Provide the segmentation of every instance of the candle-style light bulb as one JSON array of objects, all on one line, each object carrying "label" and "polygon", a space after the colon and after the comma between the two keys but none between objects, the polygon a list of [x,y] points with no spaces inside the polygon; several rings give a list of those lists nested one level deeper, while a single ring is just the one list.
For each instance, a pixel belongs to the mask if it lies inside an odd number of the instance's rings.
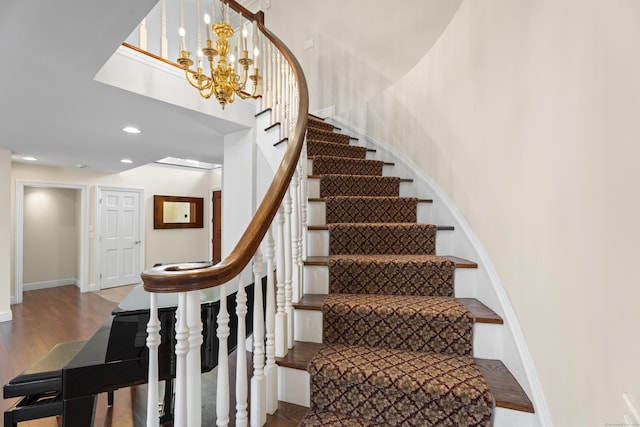
[{"label": "candle-style light bulb", "polygon": [[253,51],[254,58],[257,58],[259,56],[260,52],[259,48],[257,47],[255,47]]},{"label": "candle-style light bulb", "polygon": [[179,33],[181,40],[181,47],[182,51],[186,51],[185,34],[186,36],[185,29],[182,27],[179,28]]},{"label": "candle-style light bulb", "polygon": [[248,33],[246,27],[246,26],[241,24],[242,28],[242,50],[244,51],[248,50],[247,47],[247,37]]},{"label": "candle-style light bulb", "polygon": [[207,40],[209,40],[211,39],[210,34],[210,27],[211,21],[210,17],[206,12],[204,16],[204,21],[206,26],[207,36]]}]

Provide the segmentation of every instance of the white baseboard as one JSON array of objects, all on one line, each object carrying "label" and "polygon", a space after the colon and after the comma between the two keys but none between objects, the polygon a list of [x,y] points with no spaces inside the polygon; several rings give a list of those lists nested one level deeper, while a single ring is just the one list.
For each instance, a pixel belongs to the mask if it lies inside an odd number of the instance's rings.
[{"label": "white baseboard", "polygon": [[87,292],[92,292],[100,290],[97,285],[98,284],[92,283],[88,285],[86,293]]},{"label": "white baseboard", "polygon": [[42,289],[50,288],[59,286],[72,284],[79,287],[79,280],[74,278],[68,278],[66,279],[61,279],[49,281],[29,283],[25,283],[23,286],[23,291],[28,291]]},{"label": "white baseboard", "polygon": [[8,311],[4,311],[0,312],[0,322],[4,322],[11,321],[12,319],[12,313],[9,309]]}]

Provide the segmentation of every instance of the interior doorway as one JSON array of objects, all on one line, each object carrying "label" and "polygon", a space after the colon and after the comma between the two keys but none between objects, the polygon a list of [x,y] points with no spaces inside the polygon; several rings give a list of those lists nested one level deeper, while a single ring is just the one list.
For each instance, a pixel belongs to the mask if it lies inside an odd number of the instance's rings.
[{"label": "interior doorway", "polygon": [[[76,284],[82,292],[88,291],[89,258],[88,254],[89,242],[88,230],[89,216],[88,187],[84,185],[29,181],[16,181],[16,234],[14,272],[14,296],[11,303],[22,303],[23,299],[25,258],[24,254],[25,244],[25,189],[35,188],[48,189],[76,189],[78,201],[75,208],[78,225],[77,260],[77,279]],[[52,281],[49,285],[56,285]]]}]

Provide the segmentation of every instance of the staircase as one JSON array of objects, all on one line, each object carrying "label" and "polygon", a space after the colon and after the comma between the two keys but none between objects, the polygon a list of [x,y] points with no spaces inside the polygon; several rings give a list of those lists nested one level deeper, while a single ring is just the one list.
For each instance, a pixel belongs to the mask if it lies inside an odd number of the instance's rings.
[{"label": "staircase", "polygon": [[[335,132],[334,125],[310,116],[307,131],[307,153],[312,164],[309,180],[309,207],[324,208],[324,216],[310,211],[308,246],[312,247],[305,262],[304,294],[295,306],[295,343],[288,356],[277,360],[288,388],[292,382],[307,381],[300,389],[281,392],[281,399],[310,405],[310,409],[300,426],[489,426],[496,422],[494,414],[496,407],[531,413],[534,406],[501,361],[474,358],[474,331],[482,324],[503,324],[502,318],[474,298],[456,298],[454,279],[460,269],[477,267],[476,263],[451,256],[436,255],[436,239],[447,227],[418,223],[418,209],[426,208],[431,201],[399,196],[404,178],[383,176],[384,162],[366,159],[368,148],[351,144],[351,137]],[[309,389],[309,402],[296,400]]]}]

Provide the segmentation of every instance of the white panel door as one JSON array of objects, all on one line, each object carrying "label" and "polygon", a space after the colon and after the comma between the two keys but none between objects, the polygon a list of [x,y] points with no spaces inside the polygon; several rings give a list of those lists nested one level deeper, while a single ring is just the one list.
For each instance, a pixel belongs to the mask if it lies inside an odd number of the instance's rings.
[{"label": "white panel door", "polygon": [[118,190],[101,190],[100,208],[101,212],[100,245],[101,249],[100,260],[100,289],[138,283],[140,280],[141,239],[140,234],[140,193],[136,191]]}]

